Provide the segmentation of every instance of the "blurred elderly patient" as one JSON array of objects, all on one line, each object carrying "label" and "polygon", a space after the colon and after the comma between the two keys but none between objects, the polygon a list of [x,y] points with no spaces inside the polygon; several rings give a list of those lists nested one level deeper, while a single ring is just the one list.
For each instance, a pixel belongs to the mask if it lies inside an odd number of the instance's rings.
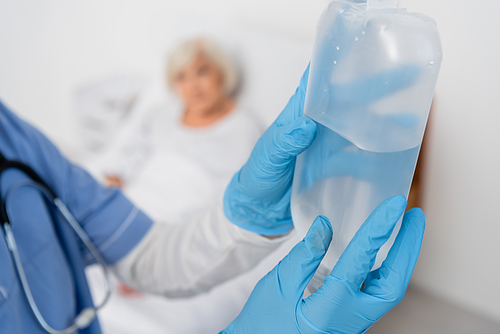
[{"label": "blurred elderly patient", "polygon": [[[177,106],[163,105],[148,111],[127,142],[117,149],[115,154],[108,158],[105,169],[107,185],[121,187],[128,197],[156,221],[164,221],[180,223],[190,220],[202,213],[222,196],[225,188],[234,174],[246,161],[252,149],[262,132],[259,122],[248,112],[237,106],[235,97],[239,82],[238,73],[230,57],[214,42],[206,38],[196,38],[184,42],[174,49],[167,60],[166,83],[181,103]],[[223,328],[236,310],[241,309],[255,282],[254,276],[234,284],[230,283],[220,290],[179,305],[174,302],[162,301],[160,308],[167,314],[177,313],[176,319],[163,320],[153,315],[148,316],[150,321],[171,330],[177,330],[194,321],[209,320],[217,327]],[[115,313],[113,309],[133,308],[134,300],[130,298],[119,305],[109,307],[109,313],[102,318],[104,325],[108,321],[117,326],[114,319],[109,318]],[[120,283],[117,289],[123,297],[133,297],[139,294]],[[118,325],[117,331],[122,332],[134,328],[135,317],[131,316],[128,321]],[[153,309],[158,307],[158,301],[151,300],[149,306]],[[185,319],[193,313],[197,313],[197,319]],[[213,305],[219,306],[217,311],[213,310]],[[191,324],[190,331],[197,332]]]},{"label": "blurred elderly patient", "polygon": [[150,111],[138,127],[130,141],[119,149],[117,155],[105,169],[107,184],[122,187],[130,199],[155,219],[181,222],[189,219],[201,212],[222,194],[225,187],[234,173],[242,166],[262,131],[260,125],[252,115],[238,107],[234,98],[238,85],[238,73],[229,56],[214,42],[206,38],[197,38],[186,41],[178,46],[171,54],[167,63],[167,84],[179,99],[182,104],[178,107],[171,108],[161,107]]}]

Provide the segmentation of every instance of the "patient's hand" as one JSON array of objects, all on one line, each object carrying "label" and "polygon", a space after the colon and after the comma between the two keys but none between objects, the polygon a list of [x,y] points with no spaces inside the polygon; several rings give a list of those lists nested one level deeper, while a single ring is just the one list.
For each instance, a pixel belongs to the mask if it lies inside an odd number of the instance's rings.
[{"label": "patient's hand", "polygon": [[105,184],[110,187],[116,187],[121,188],[125,185],[124,184],[121,178],[117,176],[113,175],[110,175],[105,177]]},{"label": "patient's hand", "polygon": [[139,292],[123,283],[119,282],[117,286],[117,290],[120,295],[124,297],[143,297],[143,295]]}]

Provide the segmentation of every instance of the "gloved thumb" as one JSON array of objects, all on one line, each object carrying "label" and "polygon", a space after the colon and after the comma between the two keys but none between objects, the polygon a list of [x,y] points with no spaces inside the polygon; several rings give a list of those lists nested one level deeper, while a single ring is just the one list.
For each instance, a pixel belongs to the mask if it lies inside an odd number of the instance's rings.
[{"label": "gloved thumb", "polygon": [[271,128],[273,132],[271,140],[269,142],[268,153],[269,160],[273,166],[285,166],[311,145],[315,138],[316,134],[316,126],[315,122],[308,118],[302,116],[290,123],[282,126],[273,125]]},{"label": "gloved thumb", "polygon": [[333,235],[333,231],[329,220],[323,216],[318,216],[313,223],[304,239],[298,243],[278,265],[278,276],[282,283],[281,287],[282,293],[286,296],[290,296],[301,297],[306,287],[309,283],[321,262],[331,242]]}]

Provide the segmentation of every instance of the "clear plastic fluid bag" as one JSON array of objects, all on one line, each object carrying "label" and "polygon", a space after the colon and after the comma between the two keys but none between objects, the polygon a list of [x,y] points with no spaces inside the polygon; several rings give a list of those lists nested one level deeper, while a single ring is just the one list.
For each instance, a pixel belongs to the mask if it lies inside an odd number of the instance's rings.
[{"label": "clear plastic fluid bag", "polygon": [[[291,207],[295,228],[300,235],[304,236],[318,214],[330,218],[334,232],[334,237],[327,254],[310,285],[312,291],[321,286],[324,277],[329,274],[353,236],[375,208],[387,198],[397,195],[408,195],[430,108],[442,57],[440,41],[435,22],[426,16],[397,8],[397,1],[393,0],[333,1],[322,15],[318,24],[308,83],[304,114],[317,122],[317,136],[311,147],[297,158],[292,193]],[[400,226],[400,221],[389,240],[378,253],[374,269],[380,267],[394,241]]]}]

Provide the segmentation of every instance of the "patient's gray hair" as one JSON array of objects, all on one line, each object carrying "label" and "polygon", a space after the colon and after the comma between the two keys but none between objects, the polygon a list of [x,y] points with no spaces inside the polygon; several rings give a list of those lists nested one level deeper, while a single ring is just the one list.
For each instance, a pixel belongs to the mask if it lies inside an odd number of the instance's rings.
[{"label": "patient's gray hair", "polygon": [[223,81],[223,88],[226,94],[230,96],[235,94],[239,83],[239,77],[238,72],[234,63],[227,53],[222,50],[222,48],[209,38],[203,37],[197,37],[183,42],[175,48],[168,58],[167,63],[167,81],[170,88],[174,89],[175,85],[175,81],[180,72],[200,55],[204,56],[218,68],[222,71]]}]

